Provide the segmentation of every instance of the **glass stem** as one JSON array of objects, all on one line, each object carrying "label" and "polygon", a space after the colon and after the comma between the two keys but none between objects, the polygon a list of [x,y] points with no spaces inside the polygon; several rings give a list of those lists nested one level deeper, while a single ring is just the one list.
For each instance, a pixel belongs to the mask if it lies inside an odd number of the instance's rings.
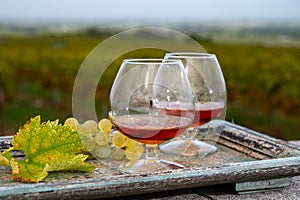
[{"label": "glass stem", "polygon": [[149,161],[154,160],[152,161],[158,160],[158,153],[157,155],[158,145],[156,144],[146,144],[146,146],[145,159]]},{"label": "glass stem", "polygon": [[193,140],[195,136],[195,132],[194,128],[189,128],[182,134],[182,138],[185,140]]}]

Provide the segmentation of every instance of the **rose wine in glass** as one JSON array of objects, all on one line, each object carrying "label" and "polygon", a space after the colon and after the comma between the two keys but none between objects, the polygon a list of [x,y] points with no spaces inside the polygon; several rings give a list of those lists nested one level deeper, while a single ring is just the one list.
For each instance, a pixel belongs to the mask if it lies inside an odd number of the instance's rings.
[{"label": "rose wine in glass", "polygon": [[163,116],[157,115],[151,115],[153,116],[139,114],[141,115],[136,115],[116,117],[117,129],[121,132],[128,137],[144,144],[156,144],[164,142],[168,140],[172,139],[186,130],[189,126],[191,122],[189,118],[183,118],[175,116],[170,116],[167,118]]},{"label": "rose wine in glass", "polygon": [[[117,129],[126,136],[143,144],[147,147],[144,158],[134,163],[123,163],[120,167],[121,170],[128,173],[143,173],[154,172],[160,170],[172,169],[176,166],[182,168],[181,164],[170,161],[159,159],[157,154],[158,144],[172,139],[182,133],[186,131],[194,120],[194,95],[183,66],[181,60],[147,59],[127,59],[123,61],[112,87],[110,95],[111,111],[111,118]],[[170,105],[176,103],[178,112],[183,114],[171,115],[160,111],[155,105],[159,105],[162,101]]]},{"label": "rose wine in glass", "polygon": [[[195,104],[195,116],[193,121],[190,127],[196,127],[204,124],[210,121],[218,116],[222,112],[224,108],[224,104],[220,102],[198,102],[196,103]],[[156,105],[160,112],[170,115],[179,116],[184,116],[188,114],[188,110],[180,109],[182,110],[178,109],[177,110],[178,104],[174,104],[174,105],[163,103],[159,103],[161,104]]]},{"label": "rose wine in glass", "polygon": [[224,103],[220,102],[198,102],[196,103],[195,104],[195,117],[191,125],[191,127],[195,127],[200,126],[207,123],[213,119],[218,117],[224,109]]},{"label": "rose wine in glass", "polygon": [[[160,145],[160,149],[165,152],[174,154],[190,156],[204,156],[217,150],[216,146],[206,143],[206,142],[195,139],[195,135],[206,135],[208,129],[204,128],[213,119],[225,117],[226,107],[226,90],[225,81],[220,66],[216,57],[214,54],[190,52],[180,52],[176,53],[167,53],[164,59],[178,59],[182,61],[195,96],[195,117],[189,129],[182,134],[182,137],[172,141],[168,141]],[[160,106],[161,108],[161,112],[175,115],[178,114],[175,107]]]}]

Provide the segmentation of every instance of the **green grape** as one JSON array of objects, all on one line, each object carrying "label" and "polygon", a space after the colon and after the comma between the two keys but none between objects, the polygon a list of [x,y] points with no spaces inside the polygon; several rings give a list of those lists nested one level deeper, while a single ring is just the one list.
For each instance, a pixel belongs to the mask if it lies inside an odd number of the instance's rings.
[{"label": "green grape", "polygon": [[97,158],[107,158],[111,153],[111,148],[109,144],[105,144],[107,145],[96,145],[95,150],[94,148],[94,153],[93,155]]},{"label": "green grape", "polygon": [[99,145],[106,145],[109,141],[109,134],[104,132],[100,130],[94,133],[96,143]]},{"label": "green grape", "polygon": [[73,130],[77,130],[79,125],[79,123],[76,118],[71,117],[69,118],[68,118],[65,120],[64,125],[66,125],[71,126]]},{"label": "green grape", "polygon": [[127,159],[131,161],[134,161],[140,159],[143,153],[136,153],[129,151],[126,150],[125,153]]},{"label": "green grape", "polygon": [[131,161],[140,159],[144,151],[144,149],[143,145],[133,140],[129,139],[127,142],[126,149],[126,158]]},{"label": "green grape", "polygon": [[78,127],[78,133],[82,135],[87,135],[94,132],[98,131],[98,127],[96,122],[92,120],[88,120],[82,124],[81,123]]},{"label": "green grape", "polygon": [[81,138],[84,145],[87,150],[88,151],[90,152],[94,150],[96,145],[95,139],[93,135],[91,134],[86,135],[88,136],[82,136]]},{"label": "green grape", "polygon": [[97,122],[93,120],[88,120],[86,121],[82,124],[88,127],[89,127],[90,131],[90,132],[94,132],[98,130]]},{"label": "green grape", "polygon": [[103,118],[105,119],[101,119],[98,124],[99,128],[103,131],[107,133],[109,133],[112,128],[112,122],[111,124],[110,120]]},{"label": "green grape", "polygon": [[112,140],[113,145],[114,145],[119,148],[122,148],[126,146],[128,138],[124,135],[118,131],[114,131],[113,133]]},{"label": "green grape", "polygon": [[144,153],[142,152],[144,152],[144,148],[142,144],[134,140],[128,138],[126,145],[126,150],[132,150],[132,152]]},{"label": "green grape", "polygon": [[79,124],[78,127],[77,131],[80,136],[86,136],[90,134],[90,131],[88,127],[82,124]]},{"label": "green grape", "polygon": [[123,159],[124,155],[125,157],[125,150],[121,149],[116,147],[117,148],[113,148],[111,153],[111,157],[116,160],[120,160]]}]

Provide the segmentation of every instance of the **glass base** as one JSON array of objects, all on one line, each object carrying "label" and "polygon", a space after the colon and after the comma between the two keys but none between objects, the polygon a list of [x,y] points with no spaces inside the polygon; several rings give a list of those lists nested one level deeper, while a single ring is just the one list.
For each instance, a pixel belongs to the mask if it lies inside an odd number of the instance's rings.
[{"label": "glass base", "polygon": [[181,140],[175,140],[165,143],[160,144],[159,146],[160,150],[166,153],[175,154],[175,155],[192,156],[204,156],[206,155],[217,151],[217,147],[215,146],[199,140],[179,139]]},{"label": "glass base", "polygon": [[183,165],[171,161],[163,160],[155,160],[141,159],[139,160],[134,162],[130,161],[132,162],[123,163],[120,167],[119,169],[124,172],[127,173],[150,173],[154,172],[171,170],[178,169],[183,169],[184,167]]}]

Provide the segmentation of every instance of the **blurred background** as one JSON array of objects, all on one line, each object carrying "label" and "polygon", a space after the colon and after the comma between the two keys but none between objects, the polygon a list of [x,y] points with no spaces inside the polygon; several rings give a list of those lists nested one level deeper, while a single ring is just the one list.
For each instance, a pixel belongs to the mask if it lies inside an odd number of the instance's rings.
[{"label": "blurred background", "polygon": [[[182,1],[172,0],[153,0],[149,1],[131,0],[124,1],[68,0],[37,1],[32,0],[2,0],[0,7],[0,136],[14,134],[27,120],[36,115],[41,115],[43,121],[58,119],[62,121],[72,115],[72,90],[77,71],[87,55],[94,48],[102,41],[119,32],[136,27],[154,26],[170,28],[186,34],[196,40],[205,48],[207,52],[216,54],[224,74],[228,92],[228,107],[226,120],[284,140],[300,139],[299,127],[300,123],[300,11],[300,1],[294,0],[228,0],[224,1],[212,0],[188,0]],[[99,83],[97,90],[96,99],[97,114],[99,118],[106,117],[108,110],[108,96],[112,82],[122,60],[125,56],[144,57],[162,57],[165,52],[155,49],[142,49],[121,56],[106,70]]]}]

